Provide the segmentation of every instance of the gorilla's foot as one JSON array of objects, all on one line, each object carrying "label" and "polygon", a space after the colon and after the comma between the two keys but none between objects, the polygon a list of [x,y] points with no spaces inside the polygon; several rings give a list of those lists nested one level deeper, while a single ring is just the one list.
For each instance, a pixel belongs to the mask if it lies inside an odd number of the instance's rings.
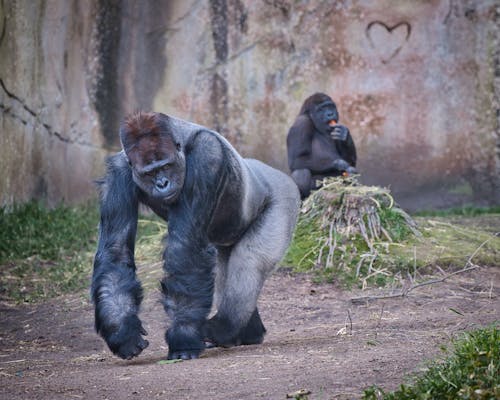
[{"label": "gorilla's foot", "polygon": [[266,330],[263,324],[259,314],[258,309],[255,309],[249,321],[245,327],[240,331],[239,336],[242,345],[261,344],[263,341]]},{"label": "gorilla's foot", "polygon": [[266,330],[262,322],[257,309],[252,314],[252,315],[245,327],[239,330],[235,329],[233,325],[229,319],[216,315],[205,323],[205,342],[206,348],[217,347],[229,347],[243,345],[259,344],[263,342],[264,337]]}]

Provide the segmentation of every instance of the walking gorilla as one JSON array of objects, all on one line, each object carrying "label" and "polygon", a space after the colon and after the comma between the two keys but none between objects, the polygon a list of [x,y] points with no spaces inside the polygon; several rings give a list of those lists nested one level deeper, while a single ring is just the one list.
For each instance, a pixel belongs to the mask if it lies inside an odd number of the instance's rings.
[{"label": "walking gorilla", "polygon": [[321,93],[315,93],[304,101],[298,116],[289,131],[287,138],[288,159],[289,167],[292,173],[292,177],[299,188],[302,199],[306,198],[312,190],[317,188],[316,181],[329,176],[338,176],[344,174],[356,174],[356,150],[353,140],[347,127],[338,124],[339,116],[335,103],[328,95]]},{"label": "walking gorilla", "polygon": [[[201,126],[158,113],[138,113],[129,117],[119,130],[123,150],[108,159],[106,176],[100,181],[101,207],[98,248],[95,257],[91,292],[95,308],[95,327],[113,353],[124,359],[130,359],[140,354],[148,345],[138,313],[142,297],[142,288],[136,276],[134,249],[139,203],[145,204],[168,223],[168,233],[164,259],[165,276],[161,282],[164,308],[172,320],[166,335],[169,359],[196,359],[206,347],[261,343],[266,332],[257,309],[257,300],[264,281],[281,258],[290,242],[295,225],[300,201],[296,185],[287,175],[254,159],[243,159],[222,136]],[[213,297],[217,313],[207,321]]]}]

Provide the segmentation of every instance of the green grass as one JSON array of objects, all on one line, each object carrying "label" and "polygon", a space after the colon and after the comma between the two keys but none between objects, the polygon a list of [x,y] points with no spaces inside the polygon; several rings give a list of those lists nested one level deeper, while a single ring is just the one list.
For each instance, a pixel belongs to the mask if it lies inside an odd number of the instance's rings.
[{"label": "green grass", "polygon": [[436,361],[430,364],[426,372],[415,378],[412,384],[402,384],[398,390],[387,393],[379,387],[373,387],[364,391],[363,400],[428,400],[432,399],[447,400],[461,399],[465,400],[474,399],[500,399],[500,331],[497,325],[466,333],[453,343],[453,348],[449,351],[444,349],[447,353],[447,358],[442,361]]},{"label": "green grass", "polygon": [[81,289],[88,286],[90,270],[97,236],[98,213],[96,206],[92,204],[76,207],[61,206],[50,210],[39,203],[33,202],[6,209],[0,209],[0,297],[9,301],[30,302]]},{"label": "green grass", "polygon": [[486,207],[464,206],[462,207],[456,207],[448,209],[440,210],[425,210],[419,211],[414,214],[416,216],[434,217],[463,216],[469,217],[487,214],[500,214],[500,206]]},{"label": "green grass", "polygon": [[61,206],[51,210],[46,209],[40,203],[32,202],[22,205],[16,206],[11,210],[4,208],[0,210],[0,264],[10,261],[35,256],[45,260],[54,260],[69,252],[75,252],[86,249],[95,242],[96,231],[98,220],[97,209],[95,205],[72,207]]},{"label": "green grass", "polygon": [[[54,209],[47,209],[41,204],[32,202],[9,209],[0,209],[0,299],[18,302],[32,302],[83,289],[89,287],[94,255],[97,243],[97,231],[99,219],[98,205],[94,204],[73,207],[61,206]],[[141,216],[138,226],[138,234],[136,250],[136,262],[148,262],[159,261],[161,254],[161,239],[165,232],[165,224],[160,222],[158,218],[151,216]]]}]

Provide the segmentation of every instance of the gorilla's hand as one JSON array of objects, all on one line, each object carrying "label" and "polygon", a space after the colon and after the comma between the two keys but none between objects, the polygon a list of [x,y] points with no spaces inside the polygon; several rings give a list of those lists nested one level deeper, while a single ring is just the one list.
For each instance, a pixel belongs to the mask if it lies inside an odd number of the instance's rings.
[{"label": "gorilla's hand", "polygon": [[336,124],[338,125],[335,125],[330,133],[332,139],[337,140],[345,141],[347,138],[349,132],[348,128],[342,125]]},{"label": "gorilla's hand", "polygon": [[358,172],[356,168],[351,166],[349,166],[346,170],[347,174],[349,175],[353,175],[358,174]]},{"label": "gorilla's hand", "polygon": [[336,159],[332,164],[332,169],[336,170],[341,173],[341,172],[350,170],[349,169],[349,168],[353,168],[343,159],[339,158],[340,159]]},{"label": "gorilla's hand", "polygon": [[195,359],[199,358],[200,354],[201,354],[202,350],[198,349],[184,349],[186,350],[181,350],[175,351],[169,350],[167,358],[169,360],[177,360],[175,359],[186,360]]},{"label": "gorilla's hand", "polygon": [[149,342],[142,337],[142,335],[147,335],[146,331],[142,326],[141,322],[136,315],[131,315],[124,319],[118,331],[109,334],[105,339],[111,351],[118,356],[124,359],[131,359],[139,355],[144,349],[148,347]]},{"label": "gorilla's hand", "polygon": [[168,329],[166,335],[166,339],[169,346],[168,359],[183,359],[181,360],[197,359],[205,348],[206,346],[198,329],[188,325],[182,326],[174,326]]}]

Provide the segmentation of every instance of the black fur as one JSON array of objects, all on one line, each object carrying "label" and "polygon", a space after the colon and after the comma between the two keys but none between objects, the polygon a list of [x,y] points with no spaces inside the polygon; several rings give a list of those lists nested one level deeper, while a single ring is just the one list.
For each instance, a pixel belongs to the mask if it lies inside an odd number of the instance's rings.
[{"label": "black fur", "polygon": [[[257,161],[242,159],[223,137],[205,128],[160,114],[145,114],[131,117],[120,132],[125,151],[110,158],[106,177],[101,184],[101,220],[98,250],[95,258],[92,294],[95,305],[96,328],[116,355],[127,359],[138,355],[149,343],[141,336],[146,334],[138,317],[142,291],[135,274],[134,249],[138,202],[144,203],[168,222],[168,233],[164,255],[165,276],[161,283],[164,307],[172,322],[165,335],[169,348],[168,358],[190,359],[199,357],[207,342],[222,346],[262,343],[265,330],[256,307],[257,299],[266,276],[282,256],[291,238],[298,210],[298,193],[294,184],[287,176]],[[207,322],[214,296],[215,285],[218,289],[217,314]]]},{"label": "black fur", "polygon": [[130,171],[117,154],[108,160],[108,176],[106,180],[100,182],[101,196],[101,218],[98,249],[95,257],[92,287],[92,297],[95,304],[95,328],[105,339],[113,353],[125,359],[129,359],[137,355],[148,346],[148,342],[141,337],[146,333],[136,315],[143,296],[141,286],[135,275],[136,267],[134,261],[134,245],[137,223],[137,207],[138,203],[136,189],[132,184]]},{"label": "black fur", "polygon": [[266,330],[262,322],[257,307],[252,314],[247,324],[234,335],[235,329],[232,325],[231,321],[227,318],[221,317],[217,315],[208,320],[205,329],[205,337],[209,344],[214,346],[229,347],[240,345],[244,345],[259,344],[263,342],[264,337]]},{"label": "black fur", "polygon": [[330,97],[322,93],[316,93],[305,100],[301,108],[299,115],[290,129],[287,138],[288,159],[289,167],[303,199],[307,197],[313,189],[317,189],[316,182],[328,176],[338,176],[344,173],[351,174],[357,173],[356,166],[357,159],[355,146],[349,130],[346,126],[338,124],[334,126],[328,125],[331,120],[339,122],[339,115],[335,104]]}]

